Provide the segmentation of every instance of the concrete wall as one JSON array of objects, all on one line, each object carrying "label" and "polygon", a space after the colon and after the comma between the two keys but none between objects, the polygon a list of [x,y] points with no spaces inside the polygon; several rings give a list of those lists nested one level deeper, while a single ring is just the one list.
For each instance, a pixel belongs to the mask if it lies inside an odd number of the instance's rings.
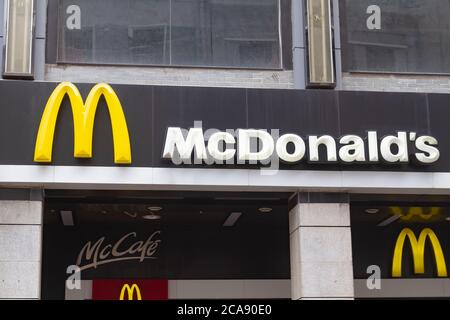
[{"label": "concrete wall", "polygon": [[314,194],[300,194],[293,198],[295,202],[289,214],[290,227],[291,277],[292,300],[354,299],[353,269],[350,219],[350,208],[348,200],[339,199],[340,195]]},{"label": "concrete wall", "polygon": [[[3,200],[4,198],[15,198],[16,192],[11,193],[15,195],[12,197],[10,192],[4,190],[0,190],[0,299],[40,299],[41,261],[42,231],[42,201],[32,197],[26,200]],[[29,190],[23,190],[22,192],[30,192]]]},{"label": "concrete wall", "polygon": [[344,73],[342,80],[343,84],[342,89],[352,91],[377,91],[400,92],[414,92],[437,93],[450,93],[450,76],[411,75],[369,74],[354,74]]},{"label": "concrete wall", "polygon": [[56,82],[66,81],[91,83],[106,82],[113,84],[132,84],[155,85],[182,86],[234,87],[251,88],[279,88],[286,89],[293,88],[294,84],[293,75],[293,71],[270,71],[248,70],[203,69],[197,68],[170,68],[148,67],[127,67],[105,66],[85,66],[47,65],[45,72],[45,80]]}]

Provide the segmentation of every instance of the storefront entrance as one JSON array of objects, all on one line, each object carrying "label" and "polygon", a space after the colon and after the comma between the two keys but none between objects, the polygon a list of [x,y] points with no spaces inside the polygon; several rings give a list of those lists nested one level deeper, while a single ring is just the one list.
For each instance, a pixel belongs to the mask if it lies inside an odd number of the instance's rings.
[{"label": "storefront entrance", "polygon": [[239,299],[243,298],[290,299],[290,285],[289,236],[288,199],[291,194],[277,193],[249,193],[121,192],[47,191],[45,200],[43,242],[42,299],[106,299],[110,300],[147,299]]}]

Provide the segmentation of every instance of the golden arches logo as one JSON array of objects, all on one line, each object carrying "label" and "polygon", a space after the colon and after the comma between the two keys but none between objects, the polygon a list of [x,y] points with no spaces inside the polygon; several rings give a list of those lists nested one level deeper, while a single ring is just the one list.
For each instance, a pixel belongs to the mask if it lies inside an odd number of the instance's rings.
[{"label": "golden arches logo", "polygon": [[402,261],[404,244],[407,237],[409,241],[413,255],[414,271],[415,274],[425,274],[425,264],[424,259],[425,254],[426,240],[429,239],[433,248],[436,264],[438,277],[446,277],[448,276],[445,258],[440,242],[433,230],[427,228],[422,231],[417,239],[413,231],[408,228],[403,229],[398,237],[395,247],[392,266],[392,277],[397,278],[402,277]]},{"label": "golden arches logo", "polygon": [[[133,300],[135,291],[136,293],[136,300],[142,300],[141,292],[138,286],[139,285],[134,284],[130,286],[129,284],[126,284],[122,287],[119,300]],[[125,294],[127,294],[128,299],[125,299]]]},{"label": "golden arches logo", "polygon": [[58,85],[50,97],[47,103],[43,114],[38,133],[35,150],[34,161],[42,163],[48,163],[52,162],[52,153],[56,123],[63,99],[67,95],[70,101],[72,109],[74,128],[74,158],[92,158],[93,136],[95,117],[99,101],[102,96],[105,98],[109,112],[112,127],[112,131],[114,143],[114,155],[116,164],[131,164],[131,151],[129,134],[126,119],[119,99],[113,89],[107,84],[101,83],[92,88],[87,98],[85,104],[77,87],[71,83],[65,82]]}]

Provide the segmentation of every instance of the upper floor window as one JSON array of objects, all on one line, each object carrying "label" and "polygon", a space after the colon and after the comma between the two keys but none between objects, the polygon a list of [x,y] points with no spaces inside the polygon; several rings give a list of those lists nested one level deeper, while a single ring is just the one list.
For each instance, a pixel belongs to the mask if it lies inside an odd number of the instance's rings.
[{"label": "upper floor window", "polygon": [[344,71],[353,71],[413,73],[450,73],[450,16],[450,1],[436,0],[344,0],[341,7]]},{"label": "upper floor window", "polygon": [[186,66],[231,67],[244,68],[278,69],[282,67],[280,35],[280,7],[279,0],[95,0],[60,0],[58,8],[58,35],[56,61],[60,63]]}]

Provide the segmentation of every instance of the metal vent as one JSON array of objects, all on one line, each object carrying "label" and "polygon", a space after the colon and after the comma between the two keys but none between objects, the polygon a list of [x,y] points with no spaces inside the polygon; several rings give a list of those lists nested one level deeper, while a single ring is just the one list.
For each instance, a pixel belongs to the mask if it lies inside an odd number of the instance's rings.
[{"label": "metal vent", "polygon": [[34,15],[34,0],[7,0],[6,5],[7,12],[6,31],[5,54],[4,77],[11,78],[33,78],[33,63],[32,61],[33,53]]},{"label": "metal vent", "polygon": [[307,0],[308,26],[308,45],[309,79],[309,87],[335,87],[334,63],[331,24],[331,5],[329,0]]}]

